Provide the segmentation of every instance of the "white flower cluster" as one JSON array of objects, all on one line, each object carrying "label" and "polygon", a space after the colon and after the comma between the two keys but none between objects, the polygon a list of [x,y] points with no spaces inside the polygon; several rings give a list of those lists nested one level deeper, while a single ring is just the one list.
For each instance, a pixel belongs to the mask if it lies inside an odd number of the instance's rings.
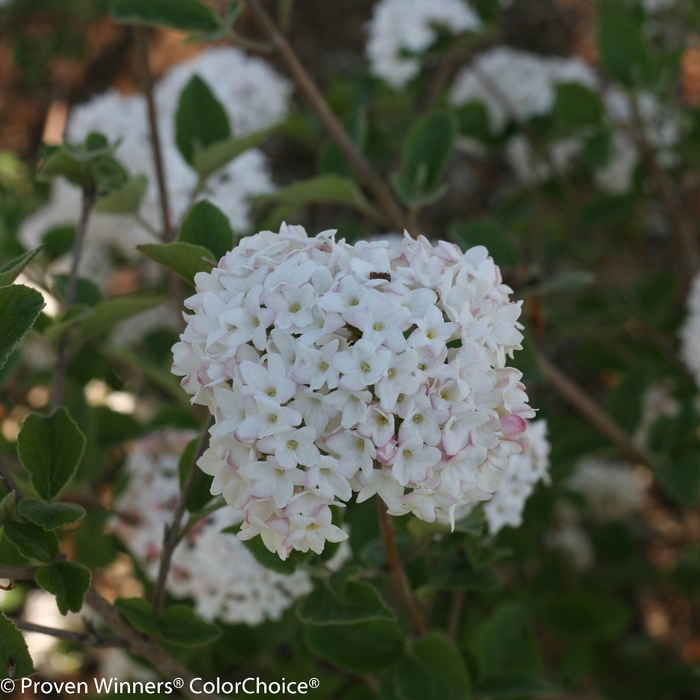
[{"label": "white flower cluster", "polygon": [[454,106],[459,106],[472,102],[480,102],[486,107],[492,132],[496,134],[501,133],[509,121],[523,121],[549,113],[553,109],[556,93],[556,85],[564,83],[577,83],[592,88],[597,87],[597,78],[589,66],[579,58],[567,58],[542,56],[522,51],[506,46],[497,46],[477,56],[472,65],[464,68],[457,76],[450,93],[450,103]]},{"label": "white flower cluster", "polygon": [[[633,97],[616,86],[603,90],[594,70],[578,57],[565,58],[542,56],[499,45],[477,56],[473,63],[458,74],[450,92],[450,103],[457,107],[473,102],[482,103],[486,108],[492,132],[500,135],[509,122],[525,122],[531,118],[550,114],[554,106],[557,85],[567,83],[580,84],[599,93],[603,101],[607,120],[613,129],[613,143],[608,163],[595,172],[595,182],[602,191],[620,193],[630,190],[634,170],[640,159],[634,136],[636,129],[632,99],[636,100],[647,140],[658,152],[663,165],[671,164],[673,160],[670,150],[680,139],[679,121],[649,93],[639,92]],[[528,137],[518,133],[509,140],[505,152],[506,158],[520,180],[528,184],[535,184],[552,177],[552,167],[559,172],[566,172],[581,153],[583,141],[578,138],[559,139],[547,145],[546,153],[534,152]]]},{"label": "white flower cluster", "polygon": [[[201,76],[221,103],[229,119],[233,135],[240,136],[272,126],[286,117],[291,90],[290,84],[261,59],[247,57],[240,49],[219,47],[205,50],[194,58],[171,69],[155,87],[155,99],[159,119],[158,126],[172,218],[177,226],[194,199],[209,199],[227,214],[235,231],[247,231],[250,225],[248,200],[252,196],[271,192],[274,187],[269,175],[266,157],[259,149],[250,149],[213,174],[198,192],[198,175],[184,160],[175,143],[174,121],[181,92],[193,75]],[[158,190],[150,139],[145,97],[141,95],[124,95],[111,90],[73,109],[69,117],[66,138],[75,142],[83,140],[93,131],[105,134],[111,142],[121,140],[116,155],[133,176],[145,173],[149,182],[140,213],[143,220],[155,230],[160,230],[162,224]],[[135,245],[153,241],[151,235],[131,217],[105,214],[92,214],[80,273],[103,285],[110,272],[108,249],[113,247],[126,257],[135,256]],[[49,228],[78,222],[80,212],[80,191],[66,181],[58,180],[54,185],[49,203],[25,220],[20,235],[22,242],[30,248],[38,245]]]},{"label": "white flower cluster", "polygon": [[478,29],[481,23],[479,17],[465,0],[380,0],[374,7],[373,16],[368,26],[369,38],[366,49],[372,73],[381,78],[395,88],[401,88],[419,73],[421,64],[420,57],[438,38],[436,26],[454,34]]},{"label": "white flower cluster", "polygon": [[[229,508],[222,508],[200,523],[175,550],[168,582],[168,590],[173,596],[194,598],[198,614],[209,620],[217,619],[227,623],[258,624],[266,619],[276,619],[298,598],[309,593],[313,585],[307,574],[301,571],[285,576],[264,568],[235,536],[220,531],[241,521]],[[113,525],[114,531],[140,564],[149,578],[154,580],[158,573],[164,528],[172,523],[173,513],[179,497],[178,461],[186,444],[194,435],[187,433],[166,431],[134,443],[125,465],[129,478],[128,485],[115,501]]]},{"label": "white flower cluster", "polygon": [[695,381],[696,385],[700,388],[700,273],[693,278],[687,301],[687,314],[680,332],[681,347],[680,352],[682,359]]},{"label": "white flower cluster", "polygon": [[216,419],[210,446],[198,465],[214,478],[212,493],[221,495],[245,519],[239,537],[250,538],[260,534],[266,546],[284,558],[293,550],[321,552],[326,541],[339,541],[347,536],[332,523],[331,505],[341,506],[356,490],[359,502],[379,493],[393,516],[412,512],[423,520],[452,519],[455,507],[487,498],[502,484],[509,457],[521,450],[517,438],[532,415],[518,369],[505,367],[506,357],[521,346],[520,305],[509,301],[509,290],[485,248],[477,246],[462,254],[456,246],[441,241],[435,248],[424,237],[414,241],[406,234],[401,246],[391,250],[386,243],[358,242],[354,247],[326,232],[310,239],[301,227],[283,226],[279,234],[266,231],[245,239],[209,273],[196,275],[197,294],[185,302],[194,313],[174,350],[173,373],[184,376],[182,385],[196,403],[207,405]]},{"label": "white flower cluster", "polygon": [[647,389],[642,399],[642,413],[640,421],[633,437],[634,444],[643,450],[649,447],[649,440],[651,431],[655,423],[662,417],[672,418],[678,415],[681,409],[680,403],[672,394],[668,385],[658,381]]},{"label": "white flower cluster", "polygon": [[567,487],[572,491],[579,493],[585,497],[589,513],[598,520],[609,520],[625,518],[642,506],[645,495],[645,485],[643,479],[633,466],[601,458],[588,458],[581,461],[567,483]]},{"label": "white flower cluster", "polygon": [[[522,523],[525,506],[537,483],[548,480],[550,444],[546,436],[547,430],[547,421],[542,419],[535,421],[528,421],[526,432],[516,438],[523,451],[511,456],[503,473],[504,483],[493,495],[491,499],[484,502],[483,507],[490,535],[496,535],[504,526],[519,527]],[[456,519],[461,519],[474,509],[475,504],[468,504],[455,515]]]}]

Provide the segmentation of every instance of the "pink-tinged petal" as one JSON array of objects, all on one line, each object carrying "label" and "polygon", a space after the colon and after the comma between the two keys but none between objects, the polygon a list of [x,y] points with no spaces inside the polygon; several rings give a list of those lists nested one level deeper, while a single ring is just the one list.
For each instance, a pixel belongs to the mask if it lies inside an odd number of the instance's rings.
[{"label": "pink-tinged petal", "polygon": [[501,429],[504,436],[510,438],[515,437],[520,434],[525,432],[527,425],[526,421],[518,415],[510,415],[501,419]]}]

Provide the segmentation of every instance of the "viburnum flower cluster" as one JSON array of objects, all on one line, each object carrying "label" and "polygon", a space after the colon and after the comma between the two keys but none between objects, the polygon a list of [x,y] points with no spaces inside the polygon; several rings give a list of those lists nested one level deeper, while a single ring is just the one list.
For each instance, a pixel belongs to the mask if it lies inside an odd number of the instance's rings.
[{"label": "viburnum flower cluster", "polygon": [[[175,550],[167,583],[168,590],[175,598],[193,598],[199,615],[208,620],[218,619],[223,622],[256,625],[267,619],[278,619],[295,600],[309,593],[314,586],[307,573],[299,570],[287,577],[262,566],[235,536],[220,531],[241,521],[230,508],[224,507],[200,522]],[[129,480],[125,490],[115,499],[113,526],[115,532],[142,567],[146,575],[154,581],[158,574],[164,527],[171,524],[180,494],[178,471],[179,458],[193,434],[169,430],[152,435],[133,444],[125,464],[125,470]]]},{"label": "viburnum flower cluster", "polygon": [[[458,74],[450,91],[450,103],[456,108],[474,102],[483,104],[488,116],[490,128],[494,135],[502,134],[509,123],[517,123],[551,114],[555,104],[557,85],[574,83],[595,91],[601,96],[605,111],[605,118],[614,134],[607,163],[595,169],[594,178],[599,189],[613,193],[627,192],[631,187],[635,168],[640,158],[635,136],[639,129],[634,113],[635,102],[647,141],[658,151],[661,164],[672,164],[673,157],[670,150],[680,139],[679,120],[651,94],[641,91],[632,94],[614,86],[603,88],[594,70],[579,57],[563,57],[543,56],[505,46],[497,46],[480,54]],[[529,138],[520,133],[510,137],[505,150],[506,158],[520,180],[528,184],[536,184],[552,177],[554,169],[560,173],[566,172],[580,158],[584,145],[584,138],[574,137],[557,138],[535,152]]]},{"label": "viburnum flower cluster", "polygon": [[[549,480],[549,456],[551,446],[547,438],[547,421],[543,419],[535,421],[529,421],[525,433],[518,436],[517,440],[523,450],[509,457],[507,466],[503,472],[504,484],[494,492],[493,497],[482,504],[490,535],[496,535],[504,526],[518,527],[522,524],[525,505],[538,482]],[[474,507],[470,504],[460,511],[457,517],[461,518],[467,515]]]},{"label": "viburnum flower cluster", "polygon": [[578,464],[573,475],[568,480],[567,487],[585,497],[589,513],[595,518],[602,521],[625,518],[641,507],[644,500],[646,488],[643,477],[632,465],[601,458],[586,458]]},{"label": "viburnum flower cluster", "polygon": [[510,289],[502,283],[500,272],[483,246],[462,252],[452,244],[405,237],[395,249],[382,242],[348,244],[326,231],[311,239],[301,227],[283,225],[279,234],[263,232],[245,239],[210,272],[196,275],[196,294],[184,303],[195,313],[186,316],[187,328],[174,348],[174,370],[194,402],[208,406],[215,419],[210,446],[198,465],[214,478],[213,487],[244,520],[239,538],[261,536],[266,546],[284,559],[294,550],[321,552],[326,541],[338,542],[347,536],[333,521],[331,506],[341,507],[356,492],[359,503],[378,493],[393,516],[411,513],[426,521],[453,519],[455,509],[473,501],[487,500],[502,484],[509,457],[522,449],[517,438],[526,428],[525,418],[533,416],[517,369],[505,366],[507,357],[521,347],[520,304],[509,301]]},{"label": "viburnum flower cluster", "polygon": [[[154,95],[157,109],[159,133],[171,214],[177,226],[194,201],[206,198],[224,211],[237,233],[249,230],[250,197],[274,191],[267,158],[259,148],[248,149],[200,184],[198,175],[184,160],[175,143],[175,118],[181,93],[191,78],[197,75],[206,83],[222,106],[229,120],[232,135],[239,137],[274,126],[286,118],[292,85],[261,58],[248,56],[239,48],[217,47],[203,51],[193,58],[171,68],[155,86]],[[150,136],[146,99],[142,94],[124,95],[112,89],[71,110],[66,131],[67,141],[80,142],[91,132],[103,133],[111,142],[119,141],[116,156],[132,176],[147,175],[148,185],[139,215],[153,229],[160,230],[162,217]],[[123,215],[92,213],[80,273],[102,285],[111,271],[109,251],[113,248],[126,257],[134,257],[136,244],[153,242],[153,236],[134,218]],[[81,209],[81,192],[66,180],[59,179],[53,185],[50,201],[23,222],[20,237],[25,246],[34,247],[41,243],[44,235],[55,227],[77,224]]]},{"label": "viburnum flower cluster", "polygon": [[693,377],[697,386],[700,387],[700,273],[693,279],[687,301],[687,315],[680,331],[681,351],[681,357],[686,366]]},{"label": "viburnum flower cluster", "polygon": [[374,7],[373,16],[368,26],[369,37],[366,50],[372,72],[395,88],[401,88],[419,73],[421,64],[420,56],[434,44],[438,37],[439,29],[455,35],[478,29],[481,24],[480,18],[465,0],[381,0]]}]

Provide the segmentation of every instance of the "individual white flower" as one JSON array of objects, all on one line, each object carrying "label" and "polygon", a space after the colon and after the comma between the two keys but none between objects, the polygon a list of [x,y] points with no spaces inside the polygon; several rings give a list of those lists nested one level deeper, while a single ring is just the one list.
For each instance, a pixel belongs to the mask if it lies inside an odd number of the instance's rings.
[{"label": "individual white flower", "polygon": [[592,89],[597,87],[598,81],[590,67],[578,58],[567,58],[540,56],[506,46],[497,46],[477,56],[472,65],[464,68],[458,75],[451,89],[450,102],[454,107],[474,102],[482,103],[487,111],[492,132],[496,134],[501,133],[509,120],[526,121],[531,118],[549,113],[553,109],[557,84],[576,82]]},{"label": "individual white flower", "polygon": [[668,385],[662,382],[658,382],[653,384],[646,390],[642,399],[642,415],[638,426],[633,437],[634,443],[642,450],[647,448],[651,431],[657,421],[663,417],[672,418],[679,415],[681,408],[680,402],[673,397]]},{"label": "individual white flower", "polygon": [[[235,536],[220,532],[240,522],[241,517],[227,507],[216,511],[196,526],[174,552],[171,571],[167,583],[169,593],[178,598],[193,598],[198,614],[209,620],[218,619],[223,622],[256,625],[267,619],[276,620],[298,598],[310,592],[314,585],[307,574],[299,570],[290,576],[281,575],[263,567]],[[148,578],[154,580],[158,573],[164,528],[171,523],[179,495],[178,462],[184,448],[194,434],[166,431],[141,440],[131,446],[125,465],[128,481],[125,490],[115,498],[112,526],[115,532],[135,558]]]},{"label": "individual white flower", "polygon": [[518,178],[522,183],[531,185],[541,183],[561,173],[566,173],[580,154],[583,145],[580,140],[571,138],[560,139],[548,145],[545,153],[535,153],[528,138],[522,135],[517,135],[510,139],[506,147],[505,155],[507,160]]},{"label": "individual white flower", "polygon": [[[346,536],[331,520],[331,507],[340,508],[355,490],[361,500],[378,493],[394,516],[411,512],[427,521],[450,520],[455,507],[486,499],[500,486],[508,458],[522,449],[518,438],[532,414],[517,370],[505,366],[506,359],[520,346],[519,305],[509,301],[510,291],[484,247],[461,253],[456,246],[405,236],[400,246],[363,242],[351,247],[328,231],[310,239],[302,228],[283,225],[278,235],[267,231],[244,239],[210,272],[197,275],[197,293],[184,303],[193,312],[174,352],[173,372],[184,377],[181,385],[215,416],[212,443],[199,464],[215,478],[215,488],[244,519],[239,536],[246,539],[260,535],[265,545],[285,559],[293,549],[319,552],[325,540],[334,542]],[[255,317],[267,310],[273,314],[265,325],[266,339],[251,337],[250,313],[240,314],[251,295]],[[255,455],[234,456],[230,445],[238,443]]]},{"label": "individual white flower", "polygon": [[588,458],[581,461],[567,483],[568,488],[584,496],[590,513],[599,520],[608,520],[625,518],[641,507],[645,496],[645,481],[633,466],[601,458]]},{"label": "individual white flower", "polygon": [[372,72],[396,88],[400,88],[419,73],[421,63],[420,57],[438,38],[437,28],[457,34],[478,29],[481,23],[478,16],[466,0],[380,0],[374,7],[372,19],[368,26],[369,38],[366,49]]},{"label": "individual white flower", "polygon": [[700,388],[700,273],[694,277],[686,303],[687,310],[686,317],[680,331],[680,338],[681,344],[680,353],[682,359],[695,381],[696,385]]}]

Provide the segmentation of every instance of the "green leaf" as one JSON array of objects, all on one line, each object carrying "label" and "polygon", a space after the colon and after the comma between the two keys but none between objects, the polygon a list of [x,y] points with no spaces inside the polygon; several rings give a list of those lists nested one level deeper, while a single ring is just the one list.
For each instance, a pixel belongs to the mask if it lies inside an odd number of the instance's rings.
[{"label": "green leaf", "polygon": [[551,279],[536,285],[528,286],[519,291],[519,296],[524,297],[534,295],[541,295],[576,292],[588,286],[594,282],[596,278],[594,273],[586,271],[572,271],[563,273]]},{"label": "green leaf", "polygon": [[92,576],[90,570],[84,565],[73,562],[57,562],[40,568],[37,572],[36,577],[37,584],[46,591],[56,596],[58,608],[62,615],[66,615],[69,611],[77,613],[82,609],[85,596],[90,587]]},{"label": "green leaf", "polygon": [[27,416],[22,424],[17,443],[20,460],[29,473],[32,486],[42,500],[49,501],[60,495],[74,476],[85,449],[86,439],[64,406],[60,406],[47,417],[34,412]]},{"label": "green leaf", "polygon": [[148,185],[148,178],[144,175],[139,175],[130,179],[120,188],[112,192],[98,201],[94,209],[95,212],[105,214],[134,214],[138,212],[147,189]]},{"label": "green leaf", "polygon": [[438,633],[432,633],[416,642],[408,656],[403,659],[394,672],[394,688],[396,695],[403,700],[466,700],[471,697],[469,675],[466,667],[457,649]]},{"label": "green leaf", "polygon": [[222,635],[222,630],[218,625],[205,622],[198,618],[192,610],[186,605],[174,605],[167,608],[158,622],[158,629],[163,640],[174,645],[184,647],[195,647],[209,644],[217,640]]},{"label": "green leaf", "polygon": [[538,674],[541,666],[540,653],[536,637],[532,629],[530,616],[526,608],[521,603],[505,603],[498,607],[494,614],[481,625],[472,639],[471,648],[479,663],[480,675],[488,677],[504,673],[516,672],[530,674]]},{"label": "green leaf", "polygon": [[25,641],[23,636],[16,626],[0,610],[0,679],[18,679],[30,676],[36,672]]},{"label": "green leaf", "polygon": [[641,24],[628,15],[619,2],[608,0],[600,0],[597,4],[598,30],[598,41],[602,62],[609,74],[617,81],[630,87],[641,84],[649,77],[652,70],[652,60],[643,33]]},{"label": "green leaf", "polygon": [[164,244],[146,244],[137,246],[137,249],[147,257],[156,262],[188,283],[193,285],[195,275],[199,272],[208,272],[217,264],[209,250],[201,246],[180,242]]},{"label": "green leaf", "polygon": [[556,86],[556,94],[554,112],[555,121],[559,129],[568,132],[591,126],[601,122],[604,114],[604,108],[600,97],[587,87],[578,83],[561,83]]},{"label": "green leaf", "polygon": [[4,366],[8,358],[14,349],[21,341],[34,324],[45,305],[43,297],[38,291],[22,285],[13,285],[0,288],[0,369]]},{"label": "green leaf", "polygon": [[10,285],[25,268],[44,247],[40,246],[27,252],[21,256],[12,260],[0,268],[0,287]]},{"label": "green leaf", "polygon": [[197,151],[207,147],[230,136],[230,127],[227,115],[223,108],[207,85],[199,76],[195,75],[191,79],[181,94],[175,120],[177,146],[187,162],[192,164]]},{"label": "green leaf", "polygon": [[0,527],[13,520],[16,511],[17,503],[16,495],[15,491],[11,491],[0,500]]},{"label": "green leaf", "polygon": [[68,329],[76,326],[92,316],[93,309],[83,304],[74,304],[63,314],[56,320],[45,328],[43,334],[46,340],[51,343],[57,343]]},{"label": "green leaf", "polygon": [[192,165],[202,181],[246,151],[257,146],[270,134],[270,129],[251,133],[241,137],[232,137],[217,141],[208,146],[196,150],[193,156]]},{"label": "green leaf", "polygon": [[342,668],[361,673],[372,673],[383,669],[396,663],[404,653],[404,636],[399,625],[395,622],[384,620],[375,620],[349,625],[317,627],[319,626],[310,626],[306,628],[306,636],[308,645],[315,654],[331,661]]},{"label": "green leaf", "polygon": [[394,616],[384,603],[377,590],[368,583],[351,580],[360,572],[354,568],[339,572],[319,583],[311,594],[301,601],[296,614],[303,623],[314,625],[338,625],[351,624],[373,620],[392,620]]},{"label": "green leaf", "polygon": [[460,107],[455,113],[457,120],[460,134],[475,139],[480,142],[489,145],[493,144],[495,140],[491,130],[488,114],[485,105],[481,102],[470,102]]},{"label": "green leaf", "polygon": [[[196,512],[205,506],[213,497],[210,490],[213,478],[203,472],[195,466],[196,473],[194,486],[187,504],[187,510],[190,512]],[[179,470],[180,485],[181,491],[184,486],[188,474],[196,453],[200,440],[199,436],[191,440],[184,449],[179,461],[178,472]]]},{"label": "green leaf", "polygon": [[516,241],[513,235],[497,221],[488,217],[479,217],[467,222],[456,222],[449,228],[449,238],[459,245],[463,252],[474,246],[484,246],[497,264],[502,265],[515,265],[518,261],[518,251]]},{"label": "green leaf", "polygon": [[[75,297],[73,301],[74,305],[94,306],[104,300],[104,296],[98,286],[93,282],[85,278],[79,277],[76,282]],[[53,278],[52,292],[61,302],[65,302],[65,298],[68,284],[68,276],[65,274],[55,274]]]},{"label": "green leaf", "polygon": [[79,522],[86,514],[86,510],[79,505],[70,503],[44,503],[35,499],[25,498],[19,502],[18,509],[19,513],[26,518],[37,525],[48,531]]},{"label": "green leaf", "polygon": [[167,297],[149,294],[141,294],[139,295],[126,295],[105,301],[95,306],[91,315],[83,321],[79,329],[79,333],[82,339],[91,338],[114,327],[118,323],[162,304],[167,301]]},{"label": "green leaf", "polygon": [[694,506],[700,498],[700,451],[692,450],[683,454],[671,456],[665,459],[657,466],[655,473],[658,480],[667,492],[682,505],[689,508]]},{"label": "green leaf", "polygon": [[140,354],[121,348],[102,346],[102,352],[105,357],[129,370],[135,370],[143,375],[157,387],[168,394],[184,408],[190,408],[189,397],[181,388],[179,379],[168,370],[143,358]]},{"label": "green leaf", "polygon": [[399,195],[410,205],[420,205],[434,201],[446,191],[440,184],[444,170],[452,153],[458,126],[456,118],[451,113],[443,112],[424,117],[418,121],[409,134],[404,151],[401,170],[391,178]]},{"label": "green leaf", "polygon": [[292,184],[273,193],[256,197],[254,201],[264,203],[271,202],[284,205],[293,205],[299,208],[314,203],[338,204],[350,207],[375,220],[384,221],[384,216],[370,204],[354,181],[332,174],[326,174]]},{"label": "green leaf", "polygon": [[76,225],[65,225],[52,228],[46,232],[42,239],[45,253],[53,260],[71,251],[73,247],[76,234]]},{"label": "green leaf", "polygon": [[[329,142],[322,152],[320,162],[320,171],[326,174],[332,173],[344,177],[352,177],[354,173],[353,168],[341,150],[335,142]],[[344,121],[344,126],[346,131],[361,152],[365,151],[368,133],[367,106],[363,106],[352,114],[350,118]]]},{"label": "green leaf", "polygon": [[114,605],[127,620],[136,628],[148,634],[154,634],[158,626],[158,621],[154,610],[143,598],[118,598],[114,601]]},{"label": "green leaf", "polygon": [[172,29],[196,32],[214,32],[221,28],[221,20],[211,9],[197,0],[114,0],[111,9],[111,17],[115,22],[162,27],[168,27]]},{"label": "green leaf", "polygon": [[559,694],[561,690],[535,676],[516,672],[504,672],[486,678],[479,682],[474,689],[475,695],[491,698],[515,698],[520,699],[524,696],[543,694]]},{"label": "green leaf", "polygon": [[178,241],[195,245],[208,249],[217,261],[234,248],[234,235],[228,218],[220,209],[208,201],[204,200],[197,203],[191,208],[181,226],[179,234]]},{"label": "green leaf", "polygon": [[46,531],[39,526],[32,523],[24,523],[10,522],[5,525],[4,530],[5,537],[14,544],[21,554],[25,557],[45,562],[51,561],[58,555],[60,548],[59,540],[55,533]]}]

